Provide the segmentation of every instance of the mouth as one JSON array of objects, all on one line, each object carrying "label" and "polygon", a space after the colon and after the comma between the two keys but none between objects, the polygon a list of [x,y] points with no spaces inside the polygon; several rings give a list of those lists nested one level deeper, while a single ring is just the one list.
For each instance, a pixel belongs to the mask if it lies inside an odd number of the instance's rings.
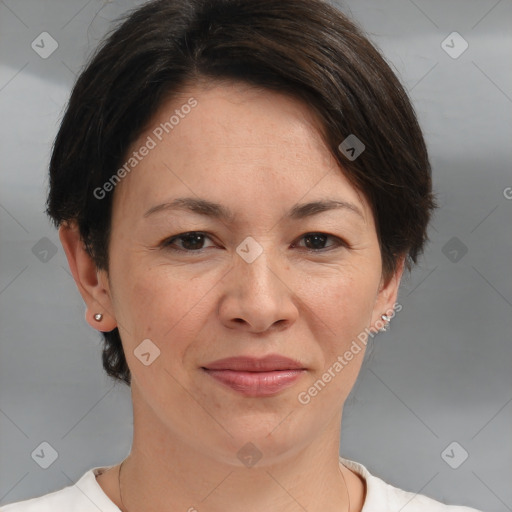
[{"label": "mouth", "polygon": [[274,395],[292,386],[307,370],[301,363],[283,356],[272,355],[264,358],[242,357],[235,357],[219,360],[208,364],[200,368],[216,381],[232,389],[245,396],[260,397]]}]

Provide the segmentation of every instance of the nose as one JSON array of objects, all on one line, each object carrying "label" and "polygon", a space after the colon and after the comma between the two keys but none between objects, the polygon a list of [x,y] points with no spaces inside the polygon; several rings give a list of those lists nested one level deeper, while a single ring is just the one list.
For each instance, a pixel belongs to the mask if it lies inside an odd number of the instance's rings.
[{"label": "nose", "polygon": [[269,258],[265,249],[255,260],[249,263],[237,255],[233,269],[225,277],[223,281],[225,286],[219,308],[220,319],[226,327],[233,329],[241,329],[247,332],[260,333],[274,330],[279,331],[289,327],[298,318],[297,300],[290,282],[290,274],[286,266],[278,263],[278,258]]}]

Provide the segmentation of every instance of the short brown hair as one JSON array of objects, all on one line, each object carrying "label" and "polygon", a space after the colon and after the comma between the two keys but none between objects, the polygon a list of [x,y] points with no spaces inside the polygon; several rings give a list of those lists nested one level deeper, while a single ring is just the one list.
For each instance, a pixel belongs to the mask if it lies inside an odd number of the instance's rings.
[{"label": "short brown hair", "polygon": [[[291,95],[303,101],[317,116],[325,143],[351,183],[364,194],[373,211],[382,256],[383,276],[390,276],[403,256],[408,270],[417,262],[427,240],[427,226],[436,202],[432,193],[431,171],[425,143],[412,106],[403,87],[380,53],[357,26],[338,10],[322,0],[153,0],[128,13],[97,50],[77,80],[55,141],[50,166],[50,188],[46,210],[56,226],[65,221],[76,221],[85,245],[99,269],[107,269],[113,191],[100,201],[93,192],[110,178],[123,162],[127,151],[165,100],[199,78],[214,81],[237,81]],[[103,365],[109,375],[130,384],[131,378],[122,347],[118,328],[104,334]],[[349,135],[355,135],[365,146],[364,152],[354,160],[338,148]]]}]

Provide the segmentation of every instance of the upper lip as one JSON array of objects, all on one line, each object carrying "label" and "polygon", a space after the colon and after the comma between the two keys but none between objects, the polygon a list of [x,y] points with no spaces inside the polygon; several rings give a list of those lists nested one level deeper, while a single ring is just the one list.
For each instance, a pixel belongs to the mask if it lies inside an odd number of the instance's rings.
[{"label": "upper lip", "polygon": [[305,369],[303,365],[297,361],[281,355],[269,355],[262,358],[247,356],[231,357],[218,360],[207,364],[203,368],[210,370],[226,370],[262,372],[269,371],[287,370],[294,369]]}]

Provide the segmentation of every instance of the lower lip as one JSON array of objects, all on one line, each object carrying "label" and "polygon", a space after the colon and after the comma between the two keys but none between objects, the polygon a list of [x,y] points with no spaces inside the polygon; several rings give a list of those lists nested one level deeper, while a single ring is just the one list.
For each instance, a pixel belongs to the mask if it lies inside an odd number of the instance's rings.
[{"label": "lower lip", "polygon": [[250,396],[254,397],[261,396],[269,396],[277,393],[293,385],[305,370],[300,369],[260,372],[237,371],[231,370],[214,370],[204,369],[210,376],[240,393],[246,396]]}]

